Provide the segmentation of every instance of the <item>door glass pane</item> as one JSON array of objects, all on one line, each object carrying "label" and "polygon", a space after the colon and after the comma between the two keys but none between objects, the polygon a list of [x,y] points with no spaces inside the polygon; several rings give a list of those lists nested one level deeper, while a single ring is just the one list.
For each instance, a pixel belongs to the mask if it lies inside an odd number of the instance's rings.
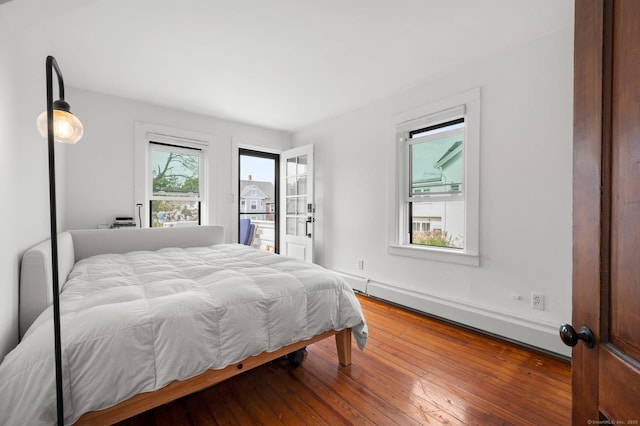
[{"label": "door glass pane", "polygon": [[307,159],[307,155],[304,155],[297,157],[297,174],[300,175],[307,174],[308,167],[307,166],[308,162]]},{"label": "door glass pane", "polygon": [[300,214],[305,214],[306,210],[306,197],[299,197],[297,201],[297,213]]},{"label": "door glass pane", "polygon": [[297,236],[305,236],[306,234],[306,217],[307,216],[303,217],[298,216],[297,221]]},{"label": "door glass pane", "polygon": [[287,196],[292,196],[297,195],[297,179],[294,177],[290,178],[287,178]]},{"label": "door glass pane", "polygon": [[307,193],[307,180],[306,176],[301,176],[297,178],[297,195],[306,195]]},{"label": "door glass pane", "polygon": [[[239,163],[239,219],[249,219],[254,233],[251,246],[270,252],[276,252],[278,235],[277,212],[276,204],[278,197],[276,196],[279,165],[279,155],[240,149]],[[243,233],[243,229],[239,229],[239,235]],[[239,222],[241,225],[246,222]]]},{"label": "door glass pane", "polygon": [[296,162],[297,158],[289,158],[288,160],[287,158],[286,171],[286,176],[295,176],[297,171]]},{"label": "door glass pane", "polygon": [[297,212],[296,201],[294,198],[290,198],[288,199],[287,200],[287,215],[295,215]]}]

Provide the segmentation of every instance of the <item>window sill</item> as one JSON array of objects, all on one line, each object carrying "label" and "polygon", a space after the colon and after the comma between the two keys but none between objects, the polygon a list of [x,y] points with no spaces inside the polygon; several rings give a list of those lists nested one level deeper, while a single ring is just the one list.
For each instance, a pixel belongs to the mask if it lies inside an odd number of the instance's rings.
[{"label": "window sill", "polygon": [[388,246],[388,253],[394,255],[417,258],[421,259],[472,266],[479,266],[480,262],[480,255],[473,255],[461,252],[444,249],[409,246],[392,244]]}]

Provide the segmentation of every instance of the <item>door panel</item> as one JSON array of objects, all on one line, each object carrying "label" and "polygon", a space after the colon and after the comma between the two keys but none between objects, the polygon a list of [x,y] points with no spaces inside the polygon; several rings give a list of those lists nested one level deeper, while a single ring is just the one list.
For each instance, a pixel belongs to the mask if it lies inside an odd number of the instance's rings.
[{"label": "door panel", "polygon": [[640,74],[640,3],[636,0],[615,3],[614,14],[613,41],[616,48],[613,53],[612,128],[611,218],[611,285],[609,342],[640,361],[640,286],[627,284],[640,282],[640,267],[629,267],[639,263],[638,252],[640,245],[640,216],[638,212],[640,208]]},{"label": "door panel", "polygon": [[612,19],[611,76],[611,178],[609,188],[602,188],[610,191],[610,268],[608,288],[601,292],[604,312],[608,314],[601,323],[602,343],[599,355],[599,391],[600,411],[610,420],[640,420],[640,336],[640,264],[638,256],[640,249],[640,101],[640,82],[639,78],[640,60],[640,3],[636,0],[613,1]]},{"label": "door panel", "polygon": [[286,252],[287,250],[287,255],[293,257],[297,259],[304,259],[307,257],[306,254],[306,244],[299,244],[288,242],[287,241]]},{"label": "door panel", "polygon": [[635,0],[579,0],[575,6],[574,129],[574,161],[573,322],[578,327],[586,324],[593,332],[596,344],[593,350],[580,343],[573,348],[572,361],[573,424],[595,424],[598,420],[607,419],[618,424],[636,424],[640,418],[640,315],[638,307],[640,300],[640,180],[640,85],[638,74],[640,61],[640,2]]},{"label": "door panel", "polygon": [[281,216],[283,222],[281,227],[283,231],[282,240],[284,242],[282,254],[310,262],[313,262],[313,245],[315,216],[313,166],[313,145],[307,145],[283,152],[281,156],[282,184],[282,195],[281,199],[285,200],[285,214]]}]

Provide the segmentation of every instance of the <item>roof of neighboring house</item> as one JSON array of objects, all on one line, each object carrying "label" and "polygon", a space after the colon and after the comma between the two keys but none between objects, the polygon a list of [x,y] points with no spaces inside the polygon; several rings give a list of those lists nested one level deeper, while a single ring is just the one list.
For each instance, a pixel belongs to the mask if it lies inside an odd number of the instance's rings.
[{"label": "roof of neighboring house", "polygon": [[240,192],[241,196],[252,186],[257,187],[255,188],[262,192],[267,200],[273,200],[275,192],[274,186],[271,182],[267,182],[250,180],[240,180]]},{"label": "roof of neighboring house", "polygon": [[461,147],[462,143],[461,141],[456,141],[438,160],[433,166],[437,168],[442,166],[452,159],[453,157],[461,151]]}]

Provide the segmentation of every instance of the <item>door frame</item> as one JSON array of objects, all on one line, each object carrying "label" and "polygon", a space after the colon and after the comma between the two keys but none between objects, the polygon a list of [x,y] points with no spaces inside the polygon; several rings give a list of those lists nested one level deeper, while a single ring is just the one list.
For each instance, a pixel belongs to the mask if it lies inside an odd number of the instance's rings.
[{"label": "door frame", "polygon": [[281,153],[254,147],[237,146],[237,151],[237,208],[235,213],[237,222],[237,231],[236,242],[240,234],[240,223],[241,207],[240,198],[241,190],[240,186],[241,178],[241,156],[246,155],[274,160],[274,196],[275,200],[274,219],[274,239],[275,253],[280,253],[280,214],[281,210],[280,203],[280,176],[281,170],[280,165]]}]

